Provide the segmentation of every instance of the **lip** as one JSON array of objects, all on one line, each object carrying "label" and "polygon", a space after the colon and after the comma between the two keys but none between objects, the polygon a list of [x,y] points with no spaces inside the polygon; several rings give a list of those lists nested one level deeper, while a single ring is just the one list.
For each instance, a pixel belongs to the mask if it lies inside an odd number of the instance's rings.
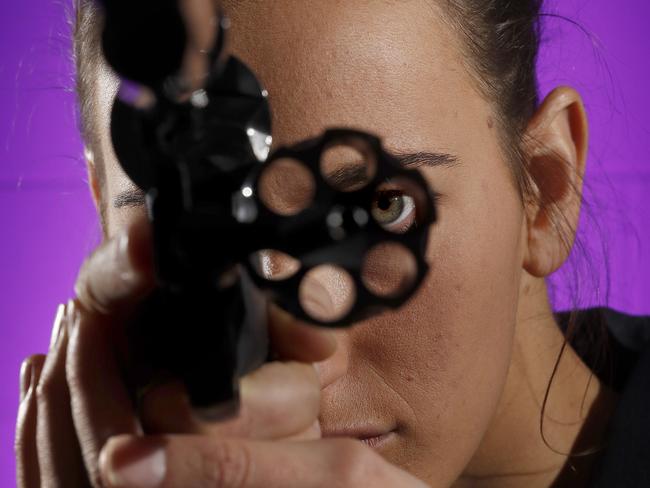
[{"label": "lip", "polygon": [[327,429],[323,430],[322,434],[324,438],[343,437],[356,438],[365,444],[375,449],[380,447],[393,437],[397,429],[393,428],[380,428],[369,426],[366,427],[334,429]]},{"label": "lip", "polygon": [[384,445],[387,442],[395,435],[395,431],[390,431],[380,435],[367,438],[360,438],[359,440],[370,447],[374,449],[378,449]]}]

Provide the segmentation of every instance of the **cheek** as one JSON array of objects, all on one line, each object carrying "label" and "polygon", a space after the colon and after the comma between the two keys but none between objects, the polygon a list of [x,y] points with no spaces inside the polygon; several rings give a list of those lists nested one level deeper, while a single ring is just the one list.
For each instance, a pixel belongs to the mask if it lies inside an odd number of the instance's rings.
[{"label": "cheek", "polygon": [[519,199],[506,173],[497,181],[487,177],[490,172],[487,167],[484,175],[463,175],[447,185],[447,195],[440,205],[440,220],[431,230],[428,258],[431,268],[424,285],[407,305],[395,313],[383,316],[351,334],[356,337],[356,351],[376,369],[381,371],[385,381],[396,389],[410,407],[404,410],[406,444],[390,454],[391,461],[409,465],[414,472],[425,478],[430,473],[436,479],[458,476],[477,448],[497,406],[508,370],[515,322],[522,253],[521,238],[522,211]]}]

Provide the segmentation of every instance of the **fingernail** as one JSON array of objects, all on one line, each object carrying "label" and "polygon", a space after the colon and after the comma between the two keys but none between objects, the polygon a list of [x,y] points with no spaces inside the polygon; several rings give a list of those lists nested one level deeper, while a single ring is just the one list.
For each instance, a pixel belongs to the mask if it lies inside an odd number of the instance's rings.
[{"label": "fingernail", "polygon": [[108,444],[102,451],[100,457],[100,467],[110,487],[115,488],[154,488],[161,485],[165,477],[166,471],[166,463],[164,447],[157,441],[147,441],[141,438],[134,441],[134,437],[123,437],[110,440]]},{"label": "fingernail", "polygon": [[32,379],[32,371],[33,367],[31,359],[27,359],[22,362],[20,373],[20,401],[22,402],[26,396],[29,389],[31,385]]},{"label": "fingernail", "polygon": [[62,325],[65,315],[66,310],[66,306],[62,304],[58,305],[52,329],[49,350],[51,351],[55,348],[58,343],[61,333]]}]

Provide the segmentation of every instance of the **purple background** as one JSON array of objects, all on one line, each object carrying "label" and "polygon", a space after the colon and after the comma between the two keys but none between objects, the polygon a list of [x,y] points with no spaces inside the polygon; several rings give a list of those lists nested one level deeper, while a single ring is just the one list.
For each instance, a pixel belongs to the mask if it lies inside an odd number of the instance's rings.
[{"label": "purple background", "polygon": [[[21,360],[29,354],[46,351],[56,305],[71,296],[73,282],[83,257],[100,241],[99,228],[87,187],[81,144],[77,133],[66,12],[68,0],[3,1],[0,7],[0,208],[2,291],[0,295],[1,344],[0,437],[0,487],[16,483],[12,443],[18,396],[18,376]],[[548,17],[539,71],[543,94],[557,84],[569,83],[579,89],[585,98],[592,126],[592,139],[586,193],[588,206],[581,223],[580,241],[587,252],[575,252],[570,264],[553,279],[555,305],[559,308],[606,304],[630,313],[650,313],[650,218],[646,197],[650,190],[650,168],[647,162],[650,146],[650,96],[645,84],[650,73],[647,22],[650,18],[650,1],[628,0],[622,3],[605,0],[556,0],[547,3],[546,11],[563,15],[580,24],[587,32],[564,20]],[[571,282],[580,284],[576,294]]]}]

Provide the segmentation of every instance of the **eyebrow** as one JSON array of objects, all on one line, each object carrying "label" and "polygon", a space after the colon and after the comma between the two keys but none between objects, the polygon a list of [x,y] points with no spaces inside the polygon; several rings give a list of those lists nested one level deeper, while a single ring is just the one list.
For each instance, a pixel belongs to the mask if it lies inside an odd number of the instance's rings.
[{"label": "eyebrow", "polygon": [[113,200],[113,208],[120,208],[139,207],[145,205],[145,192],[135,186],[118,194]]},{"label": "eyebrow", "polygon": [[[458,158],[451,154],[436,152],[393,152],[387,151],[389,155],[396,159],[403,167],[411,169],[423,166],[432,167],[452,167],[458,164]],[[328,175],[327,179],[333,183],[336,187],[342,189],[354,187],[368,181],[368,174],[365,166],[362,161],[354,161],[343,167]]]},{"label": "eyebrow", "polygon": [[396,152],[388,152],[400,162],[402,166],[409,168],[413,168],[421,166],[434,167],[447,167],[447,168],[456,166],[459,162],[458,158],[451,154],[439,152],[430,152],[423,151],[419,152],[404,153]]},{"label": "eyebrow", "polygon": [[[408,153],[392,152],[388,153],[399,161],[402,166],[408,168],[416,168],[421,166],[432,167],[444,167],[448,168],[456,166],[459,162],[457,157],[451,154],[436,152],[412,152]],[[327,177],[339,188],[351,187],[367,181],[368,177],[364,167],[360,164],[355,164],[340,169]],[[120,208],[139,207],[145,205],[145,194],[141,189],[134,187],[120,193],[113,199],[113,208]]]}]

